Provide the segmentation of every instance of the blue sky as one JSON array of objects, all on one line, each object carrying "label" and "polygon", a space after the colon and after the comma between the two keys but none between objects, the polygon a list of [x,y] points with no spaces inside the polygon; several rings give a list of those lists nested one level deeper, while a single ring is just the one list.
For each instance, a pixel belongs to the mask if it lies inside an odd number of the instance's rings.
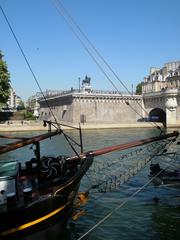
[{"label": "blue sky", "polygon": [[[144,76],[148,75],[150,67],[155,66],[161,68],[165,62],[180,60],[180,13],[179,15],[180,4],[180,0],[69,0],[61,0],[62,3],[84,32],[110,65],[124,83],[130,90],[132,85],[136,86],[137,83],[142,81]],[[3,8],[24,51],[38,80],[40,85],[43,90],[50,89],[67,90],[71,88],[78,88],[78,78],[83,79],[86,74],[91,77],[93,89],[113,90],[112,86],[89,56],[55,8],[51,0],[0,0],[0,3]],[[39,91],[37,86],[16,44],[0,11],[0,48],[4,54],[4,59],[7,63],[11,77],[11,83],[19,96],[25,99]],[[120,91],[125,91],[111,74],[110,77]]]}]

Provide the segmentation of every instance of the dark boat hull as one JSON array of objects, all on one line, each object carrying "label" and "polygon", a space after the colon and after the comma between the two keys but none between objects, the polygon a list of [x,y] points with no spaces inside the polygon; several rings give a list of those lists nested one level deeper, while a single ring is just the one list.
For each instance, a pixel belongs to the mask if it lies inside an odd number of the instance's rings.
[{"label": "dark boat hull", "polygon": [[165,184],[172,185],[180,184],[180,169],[177,169],[173,171],[168,171],[161,168],[159,164],[151,164],[150,169],[150,177],[155,177],[153,181],[154,184],[157,185],[167,185]]},{"label": "dark boat hull", "polygon": [[74,200],[78,189],[78,185],[76,185],[73,190],[68,193],[67,194],[66,198],[61,196],[50,197],[50,198],[40,202],[34,203],[26,207],[19,209],[16,208],[2,214],[1,213],[0,225],[1,233],[1,237],[6,239],[13,238],[17,237],[17,238],[38,232],[51,226],[58,222],[60,226],[61,232],[64,230],[67,222],[72,213]]},{"label": "dark boat hull", "polygon": [[16,206],[10,207],[8,211],[1,208],[0,221],[0,238],[13,239],[21,237],[41,231],[48,228],[53,225],[57,223],[59,224],[59,231],[62,235],[65,228],[67,222],[71,215],[73,211],[74,202],[79,186],[81,179],[89,168],[93,161],[93,157],[90,156],[82,160],[78,170],[77,170],[73,176],[66,180],[62,183],[61,178],[52,180],[53,181],[42,183],[41,186],[41,192],[40,190],[41,197],[20,207]]}]

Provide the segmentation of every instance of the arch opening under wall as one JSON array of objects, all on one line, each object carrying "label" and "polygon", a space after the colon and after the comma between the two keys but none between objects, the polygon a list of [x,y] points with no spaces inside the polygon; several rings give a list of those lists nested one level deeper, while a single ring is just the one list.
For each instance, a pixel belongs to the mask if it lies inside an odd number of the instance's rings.
[{"label": "arch opening under wall", "polygon": [[153,122],[162,122],[165,128],[166,126],[166,112],[163,110],[159,108],[156,108],[152,109],[149,113],[149,120]]}]

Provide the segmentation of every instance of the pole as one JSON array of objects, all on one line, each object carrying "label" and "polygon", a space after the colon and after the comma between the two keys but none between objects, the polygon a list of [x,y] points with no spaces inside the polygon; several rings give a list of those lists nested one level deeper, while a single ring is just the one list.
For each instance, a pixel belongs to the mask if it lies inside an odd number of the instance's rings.
[{"label": "pole", "polygon": [[78,78],[79,82],[79,93],[80,91],[80,77]]}]

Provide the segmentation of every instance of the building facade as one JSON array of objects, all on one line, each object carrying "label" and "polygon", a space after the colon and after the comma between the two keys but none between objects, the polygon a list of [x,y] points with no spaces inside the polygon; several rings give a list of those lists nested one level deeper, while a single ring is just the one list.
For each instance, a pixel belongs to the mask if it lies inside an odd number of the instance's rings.
[{"label": "building facade", "polygon": [[145,76],[144,81],[142,85],[142,92],[143,94],[156,92],[163,91],[167,89],[172,89],[176,88],[176,89],[180,88],[180,61],[174,61],[176,62],[171,62],[164,64],[163,68],[156,68],[154,67],[150,68],[150,73],[146,78]]},{"label": "building facade", "polygon": [[170,62],[165,64],[162,69],[156,68],[151,68],[149,76],[144,78],[144,81],[142,85],[142,93],[144,108],[146,109],[146,113],[143,114],[147,117],[156,117],[160,119],[166,126],[171,126],[180,124],[180,60],[175,62]]},{"label": "building facade", "polygon": [[11,86],[10,90],[10,94],[9,98],[7,102],[7,108],[12,109],[10,110],[15,110],[17,106],[16,103],[16,92],[15,91]]}]

